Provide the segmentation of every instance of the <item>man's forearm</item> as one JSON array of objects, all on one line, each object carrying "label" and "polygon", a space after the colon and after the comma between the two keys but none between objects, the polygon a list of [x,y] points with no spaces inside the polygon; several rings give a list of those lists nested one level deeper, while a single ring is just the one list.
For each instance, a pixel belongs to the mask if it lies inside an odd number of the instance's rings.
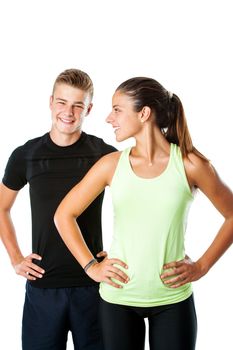
[{"label": "man's forearm", "polygon": [[13,223],[11,219],[10,213],[9,211],[1,210],[0,213],[0,237],[6,249],[10,259],[12,265],[18,264],[21,259],[22,261],[23,256],[19,247]]}]

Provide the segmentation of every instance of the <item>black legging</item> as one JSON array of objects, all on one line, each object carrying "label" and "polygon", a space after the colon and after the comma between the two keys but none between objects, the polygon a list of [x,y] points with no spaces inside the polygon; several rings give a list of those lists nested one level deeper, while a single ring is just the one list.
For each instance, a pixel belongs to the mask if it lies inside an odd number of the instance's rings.
[{"label": "black legging", "polygon": [[101,320],[105,349],[108,350],[143,350],[145,341],[145,327],[144,318],[147,317],[149,324],[149,338],[150,350],[195,350],[197,328],[196,313],[193,298],[192,296],[187,299],[178,303],[162,306],[144,308],[140,307],[135,307],[112,304],[101,300],[100,309]]}]

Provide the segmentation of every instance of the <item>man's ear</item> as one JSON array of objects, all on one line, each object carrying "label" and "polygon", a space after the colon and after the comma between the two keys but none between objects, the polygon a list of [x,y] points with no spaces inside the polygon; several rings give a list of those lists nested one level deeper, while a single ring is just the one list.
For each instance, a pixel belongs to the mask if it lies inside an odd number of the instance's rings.
[{"label": "man's ear", "polygon": [[52,96],[54,95],[50,96],[49,104],[50,110],[52,107],[53,99],[54,97]]},{"label": "man's ear", "polygon": [[93,103],[90,103],[87,109],[86,116],[89,115],[90,112],[93,106]]}]

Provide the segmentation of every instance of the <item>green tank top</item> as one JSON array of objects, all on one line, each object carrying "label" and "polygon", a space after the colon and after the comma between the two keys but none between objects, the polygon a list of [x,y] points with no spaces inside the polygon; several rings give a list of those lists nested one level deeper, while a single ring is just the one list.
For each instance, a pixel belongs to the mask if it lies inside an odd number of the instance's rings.
[{"label": "green tank top", "polygon": [[131,148],[124,149],[120,157],[110,186],[112,196],[114,215],[114,234],[109,254],[109,258],[119,258],[129,266],[127,270],[118,266],[131,278],[127,284],[120,283],[124,288],[118,289],[103,282],[100,285],[100,293],[102,298],[108,302],[125,305],[144,307],[150,307],[175,303],[187,299],[192,293],[191,283],[174,289],[167,286],[162,282],[160,277],[164,263],[180,260],[185,257],[184,238],[188,210],[193,198],[186,176],[180,149],[176,144],[170,144],[170,155],[167,167],[160,176],[148,179],[137,176],[131,167],[129,156]]}]

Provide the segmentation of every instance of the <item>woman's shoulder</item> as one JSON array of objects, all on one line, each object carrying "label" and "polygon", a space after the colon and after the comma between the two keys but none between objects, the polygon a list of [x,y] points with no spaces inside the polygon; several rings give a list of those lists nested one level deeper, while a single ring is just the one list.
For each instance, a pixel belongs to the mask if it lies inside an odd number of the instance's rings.
[{"label": "woman's shoulder", "polygon": [[211,163],[208,159],[203,156],[196,154],[198,153],[190,152],[185,158],[184,156],[184,161],[185,165],[194,171],[197,170],[213,168],[212,164]]},{"label": "woman's shoulder", "polygon": [[93,172],[99,176],[103,178],[105,178],[106,184],[110,184],[112,178],[116,168],[119,160],[122,153],[121,151],[115,151],[105,155],[98,160],[94,165],[91,170],[91,172]]},{"label": "woman's shoulder", "polygon": [[186,173],[189,179],[189,180],[193,186],[197,186],[196,185],[202,177],[206,178],[211,175],[214,175],[215,171],[214,167],[208,159],[204,158],[193,152],[190,152],[184,159],[184,165]]},{"label": "woman's shoulder", "polygon": [[101,163],[104,164],[113,164],[118,161],[122,153],[122,151],[116,151],[109,153],[103,156],[100,160]]}]

